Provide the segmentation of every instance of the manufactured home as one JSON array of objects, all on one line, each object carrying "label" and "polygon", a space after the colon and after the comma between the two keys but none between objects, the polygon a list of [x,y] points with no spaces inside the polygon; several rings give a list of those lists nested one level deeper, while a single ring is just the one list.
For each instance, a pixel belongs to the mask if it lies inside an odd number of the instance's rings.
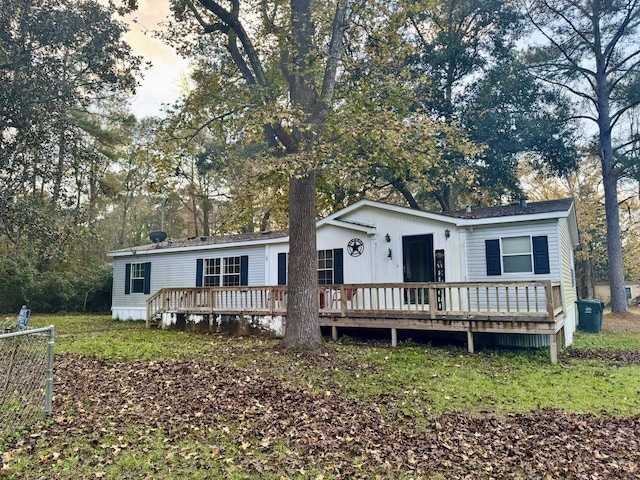
[{"label": "manufactured home", "polygon": [[[464,210],[437,214],[366,200],[362,200],[317,222],[319,299],[321,324],[332,327],[334,337],[339,327],[363,327],[390,328],[394,337],[397,328],[467,332],[470,351],[477,333],[500,334],[504,344],[527,346],[555,345],[562,338],[565,345],[571,344],[577,321],[573,250],[579,240],[574,204],[571,198],[540,202],[521,202],[505,206]],[[276,334],[281,335],[286,324],[286,300],[288,237],[286,231],[270,232],[171,240],[109,252],[114,261],[112,316],[117,319],[160,319],[163,326],[173,323],[183,314],[195,320],[233,314],[267,319]]]}]

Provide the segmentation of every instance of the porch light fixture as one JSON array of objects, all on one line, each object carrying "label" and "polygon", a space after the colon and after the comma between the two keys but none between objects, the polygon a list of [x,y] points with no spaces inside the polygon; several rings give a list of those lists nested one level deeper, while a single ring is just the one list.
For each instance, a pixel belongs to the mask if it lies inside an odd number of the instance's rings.
[{"label": "porch light fixture", "polygon": [[385,235],[385,239],[388,244],[391,240],[390,236],[388,233]]},{"label": "porch light fixture", "polygon": [[449,229],[445,229],[444,234],[446,239],[450,238],[451,233]]},{"label": "porch light fixture", "polygon": [[387,255],[389,259],[392,259],[392,251],[389,247],[388,251],[388,255]]}]

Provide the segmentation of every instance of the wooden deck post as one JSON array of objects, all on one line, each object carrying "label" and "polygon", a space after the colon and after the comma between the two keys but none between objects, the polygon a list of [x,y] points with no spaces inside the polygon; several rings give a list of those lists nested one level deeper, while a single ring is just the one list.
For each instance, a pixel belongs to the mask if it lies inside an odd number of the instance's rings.
[{"label": "wooden deck post", "polygon": [[553,294],[552,281],[545,281],[545,298],[549,320],[554,322],[555,318],[555,311]]},{"label": "wooden deck post", "polygon": [[436,302],[436,290],[431,283],[430,285],[429,283],[428,292],[429,305],[430,317],[431,319],[435,319],[436,315],[436,311],[437,307]]},{"label": "wooden deck post", "polygon": [[331,333],[333,342],[334,341],[338,341],[338,331],[337,326],[333,325],[331,328]]},{"label": "wooden deck post", "polygon": [[397,347],[397,330],[396,328],[392,328],[391,331],[391,343],[392,347]]},{"label": "wooden deck post", "polygon": [[470,329],[468,330],[467,330],[468,350],[469,353],[474,353],[475,350],[474,345],[474,340],[473,333]]},{"label": "wooden deck post", "polygon": [[550,353],[551,363],[553,364],[557,364],[558,360],[558,349],[557,334],[555,333],[551,333],[553,334],[549,334],[550,342]]}]

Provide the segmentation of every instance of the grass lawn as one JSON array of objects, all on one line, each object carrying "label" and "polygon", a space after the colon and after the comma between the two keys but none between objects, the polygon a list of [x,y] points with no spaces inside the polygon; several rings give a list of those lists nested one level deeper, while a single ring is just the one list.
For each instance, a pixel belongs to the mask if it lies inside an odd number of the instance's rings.
[{"label": "grass lawn", "polygon": [[[640,315],[606,316],[600,335],[577,332],[572,352],[625,352],[621,360],[563,354],[558,365],[550,365],[548,350],[489,350],[470,355],[464,349],[406,342],[393,349],[388,343],[356,341],[326,342],[323,353],[311,355],[283,351],[276,340],[205,335],[146,329],[143,322],[115,322],[105,316],[32,316],[31,326],[56,325],[56,381],[53,417],[0,440],[1,478],[208,478],[545,478],[592,478],[637,478],[640,452]],[[603,435],[621,436],[611,446]]]}]

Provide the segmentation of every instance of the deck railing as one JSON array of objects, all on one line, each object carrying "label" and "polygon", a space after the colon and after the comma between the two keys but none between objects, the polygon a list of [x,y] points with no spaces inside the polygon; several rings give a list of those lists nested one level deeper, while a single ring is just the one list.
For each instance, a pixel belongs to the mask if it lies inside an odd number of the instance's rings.
[{"label": "deck railing", "polygon": [[[455,318],[468,317],[528,319],[553,322],[563,311],[561,287],[558,282],[545,281],[540,282],[463,282],[362,284],[326,285],[318,287],[319,315],[334,316],[366,315],[370,314],[381,315],[388,314],[437,318],[448,317]],[[147,322],[163,312],[230,314],[286,315],[287,299],[287,286],[271,286],[249,287],[234,287],[165,288],[159,291],[147,301]]]}]

